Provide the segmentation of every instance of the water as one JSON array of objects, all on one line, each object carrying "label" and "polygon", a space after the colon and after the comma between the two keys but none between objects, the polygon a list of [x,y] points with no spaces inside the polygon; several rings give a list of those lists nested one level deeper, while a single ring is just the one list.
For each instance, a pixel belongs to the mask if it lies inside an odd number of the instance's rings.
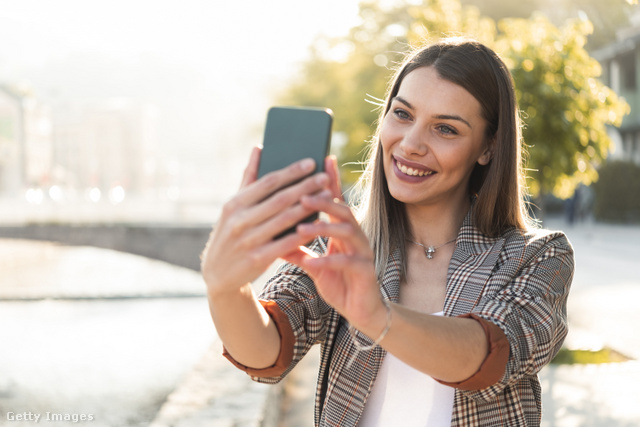
[{"label": "water", "polygon": [[[146,284],[138,288],[153,293],[154,274],[161,286],[163,295],[167,293],[167,283],[174,279],[174,295],[185,289],[204,288],[198,273],[138,257],[90,248],[55,248],[56,256],[52,256],[50,246],[47,250],[48,263],[37,257],[42,264],[38,271],[53,271],[63,258],[66,269],[50,280],[47,296],[55,296],[57,287],[68,298],[72,289],[82,289],[81,298],[87,298],[93,284],[97,295],[109,295],[109,299],[35,299],[21,302],[10,288],[22,283],[15,272],[36,267],[18,263],[20,269],[11,271],[6,262],[0,274],[0,296],[9,294],[12,300],[0,301],[0,426],[35,426],[35,415],[41,416],[38,424],[46,423],[47,413],[64,415],[89,418],[93,421],[53,422],[57,426],[89,424],[93,426],[148,426],[169,393],[173,391],[181,379],[202,356],[215,338],[215,330],[209,317],[206,297],[174,298],[125,298],[123,282],[130,275],[128,287],[139,296],[140,292],[135,285],[144,271]],[[75,254],[84,262],[76,275],[68,266]],[[111,276],[119,282],[112,287],[104,276],[109,269],[118,273]],[[102,265],[92,273],[101,275],[92,280],[91,262]],[[29,243],[35,249],[42,251],[44,243]],[[40,282],[36,290],[40,295],[46,286]],[[20,252],[26,255],[30,253],[23,245]],[[28,420],[16,421],[19,414]],[[35,292],[25,292],[31,299]]]}]

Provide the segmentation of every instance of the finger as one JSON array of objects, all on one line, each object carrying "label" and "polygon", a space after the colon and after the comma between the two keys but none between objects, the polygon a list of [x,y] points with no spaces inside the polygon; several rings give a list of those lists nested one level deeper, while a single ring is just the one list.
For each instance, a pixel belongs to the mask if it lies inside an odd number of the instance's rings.
[{"label": "finger", "polygon": [[343,222],[334,223],[330,223],[319,221],[316,222],[299,224],[296,229],[297,233],[308,239],[317,236],[324,236],[332,238],[332,242],[339,242],[345,252],[349,254],[357,253],[366,258],[372,259],[373,257],[368,240],[362,231],[359,226],[353,226],[352,224]]},{"label": "finger", "polygon": [[246,187],[238,197],[238,203],[244,206],[249,206],[257,204],[279,190],[300,180],[311,174],[315,168],[315,162],[311,159],[303,159],[279,170],[271,172],[259,178],[250,185]]},{"label": "finger", "polygon": [[355,272],[357,276],[364,277],[368,272],[372,271],[372,263],[370,259],[351,255],[341,254],[334,254],[315,258],[307,256],[302,258],[299,265],[313,276],[314,274],[329,270],[338,271],[350,271]]},{"label": "finger", "polygon": [[287,258],[298,251],[298,248],[305,243],[298,234],[293,233],[279,239],[270,241],[265,244],[254,247],[256,248],[250,253],[251,262],[261,265],[269,265],[274,261],[279,258],[287,260]]},{"label": "finger", "polygon": [[[267,220],[261,223],[248,228],[242,237],[247,246],[264,244],[272,240],[286,230],[293,228],[299,223],[310,216],[314,212],[299,204],[296,204],[279,212]],[[315,236],[304,236],[309,240]]]},{"label": "finger", "polygon": [[258,168],[261,151],[261,147],[257,146],[254,146],[251,152],[249,162],[244,171],[242,180],[241,184],[241,188],[245,187],[257,179]]},{"label": "finger", "polygon": [[[287,227],[294,225],[302,219],[316,211],[312,208],[300,205],[300,199],[306,195],[312,195],[324,191],[323,189],[328,183],[328,176],[323,173],[319,173],[281,191],[253,206],[247,208],[243,215],[246,226],[256,226],[265,222],[277,216],[289,208],[298,205],[306,214],[302,217],[294,219],[294,222],[288,223]],[[274,235],[283,230],[283,229],[277,231]]]},{"label": "finger", "polygon": [[310,255],[311,251],[304,246],[300,245],[292,251],[280,257],[289,263],[301,266],[304,262],[305,257],[314,257],[314,258],[319,256],[318,254]]},{"label": "finger", "polygon": [[300,201],[302,205],[312,210],[325,213],[329,215],[332,222],[341,221],[350,223],[356,225],[358,224],[353,213],[348,205],[340,200],[332,197],[327,197],[327,192],[321,192],[314,195],[306,195],[302,197]]},{"label": "finger", "polygon": [[325,170],[329,176],[330,180],[330,189],[332,190],[333,196],[344,202],[344,198],[342,193],[340,173],[339,170],[336,156],[332,155],[325,158]]}]

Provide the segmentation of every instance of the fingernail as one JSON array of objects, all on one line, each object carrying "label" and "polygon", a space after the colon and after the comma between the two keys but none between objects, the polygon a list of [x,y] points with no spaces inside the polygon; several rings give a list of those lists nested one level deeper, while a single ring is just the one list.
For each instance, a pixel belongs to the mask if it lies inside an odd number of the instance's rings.
[{"label": "fingernail", "polygon": [[300,164],[303,171],[312,171],[315,166],[315,161],[312,159],[309,158],[307,159],[302,160]]},{"label": "fingernail", "polygon": [[316,184],[323,185],[327,183],[328,183],[328,178],[326,174],[322,173],[323,174],[318,174],[315,178],[315,180]]},{"label": "fingernail", "polygon": [[309,224],[301,223],[297,225],[296,230],[298,232],[302,234],[306,234],[310,232],[311,227]]}]

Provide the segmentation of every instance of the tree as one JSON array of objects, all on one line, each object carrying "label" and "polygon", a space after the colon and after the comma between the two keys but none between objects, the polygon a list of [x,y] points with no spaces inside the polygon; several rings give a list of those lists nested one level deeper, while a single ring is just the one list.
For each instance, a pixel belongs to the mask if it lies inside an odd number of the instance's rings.
[{"label": "tree", "polygon": [[[530,17],[532,13],[544,6],[545,2],[550,0],[531,0],[525,1],[501,0],[461,0],[462,5],[472,5],[478,7],[481,13],[495,20],[498,20],[509,17],[515,17],[526,18]],[[551,0],[552,1],[557,4],[558,0]]]},{"label": "tree", "polygon": [[483,14],[488,16],[497,21],[504,18],[530,18],[534,12],[543,11],[556,25],[560,25],[568,19],[577,18],[585,15],[592,23],[594,27],[593,33],[589,35],[587,46],[589,50],[597,49],[616,40],[616,31],[629,26],[632,11],[637,8],[638,0],[534,0],[524,1],[500,0],[461,0],[463,5],[468,4],[477,6]]},{"label": "tree", "polygon": [[611,142],[606,130],[607,125],[619,126],[624,115],[629,112],[629,107],[598,79],[601,73],[600,64],[588,54],[584,47],[592,28],[589,21],[571,20],[559,29],[543,16],[537,15],[530,19],[506,19],[499,22],[499,34],[494,47],[504,56],[516,82],[516,94],[525,124],[523,134],[525,143],[529,146],[530,190],[533,196],[550,193],[560,198],[569,198],[578,184],[589,185],[597,179],[597,168],[606,157],[611,147]]},{"label": "tree", "polygon": [[533,196],[549,192],[561,197],[569,197],[578,183],[588,184],[597,178],[596,166],[605,158],[611,142],[606,132],[606,125],[618,125],[629,107],[597,79],[601,71],[598,63],[589,56],[584,46],[592,27],[588,21],[573,20],[559,29],[541,15],[528,19],[503,19],[497,22],[481,15],[478,7],[462,6],[458,0],[406,0],[403,4],[386,8],[374,1],[363,2],[360,7],[361,24],[353,28],[347,37],[335,40],[318,40],[313,49],[311,59],[306,63],[300,78],[284,95],[282,101],[295,104],[329,106],[336,114],[335,130],[347,140],[338,153],[344,170],[343,179],[347,184],[356,180],[360,162],[378,112],[372,105],[365,102],[367,94],[382,99],[393,67],[410,46],[447,35],[467,35],[492,47],[503,57],[513,73],[525,125],[524,136],[529,148],[530,189]]},{"label": "tree", "polygon": [[[630,17],[634,9],[637,10],[638,0],[572,0],[567,11],[567,16],[584,14],[593,24],[594,30],[588,39],[587,49],[592,50],[600,48],[607,44],[616,41],[616,32],[622,28],[630,26]],[[550,2],[556,0],[546,0]]]},{"label": "tree", "polygon": [[495,26],[490,19],[481,17],[477,8],[462,8],[458,1],[440,0],[430,1],[427,9],[411,0],[387,9],[374,0],[361,2],[359,14],[362,22],[351,30],[346,37],[335,39],[319,38],[311,48],[310,58],[303,66],[300,75],[279,98],[278,103],[330,107],[335,113],[334,128],[338,142],[338,153],[342,168],[342,179],[347,185],[356,181],[362,168],[361,163],[366,146],[378,116],[378,109],[375,104],[384,94],[393,69],[410,47],[410,43],[434,34],[438,37],[444,33],[476,34],[479,40],[485,41],[493,39]]}]

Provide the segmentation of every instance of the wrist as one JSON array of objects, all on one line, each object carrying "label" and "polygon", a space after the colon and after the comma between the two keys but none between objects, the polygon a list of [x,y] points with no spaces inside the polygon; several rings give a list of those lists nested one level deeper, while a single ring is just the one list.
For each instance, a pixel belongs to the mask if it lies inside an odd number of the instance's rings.
[{"label": "wrist", "polygon": [[356,330],[365,335],[372,341],[371,347],[374,347],[380,343],[388,333],[392,323],[393,317],[391,305],[388,300],[380,299],[381,303],[372,314],[369,318],[369,320],[358,324],[350,323],[350,332],[354,335]]},{"label": "wrist", "polygon": [[207,283],[207,294],[209,301],[214,302],[217,304],[224,304],[239,298],[243,299],[247,297],[253,297],[254,293],[250,283],[245,284],[240,286],[236,285],[229,285],[221,283]]},{"label": "wrist", "polygon": [[[392,318],[392,310],[390,304],[387,300],[382,300],[382,305],[384,309],[384,325],[381,331],[377,336],[370,332],[362,332],[367,335],[371,341],[367,343],[366,341],[362,340],[357,331],[350,323],[348,331],[351,336],[356,351],[354,352],[347,363],[346,369],[349,369],[359,353],[365,351],[370,351],[377,347],[383,340],[391,328]],[[366,328],[369,329],[374,330],[371,328]]]}]

